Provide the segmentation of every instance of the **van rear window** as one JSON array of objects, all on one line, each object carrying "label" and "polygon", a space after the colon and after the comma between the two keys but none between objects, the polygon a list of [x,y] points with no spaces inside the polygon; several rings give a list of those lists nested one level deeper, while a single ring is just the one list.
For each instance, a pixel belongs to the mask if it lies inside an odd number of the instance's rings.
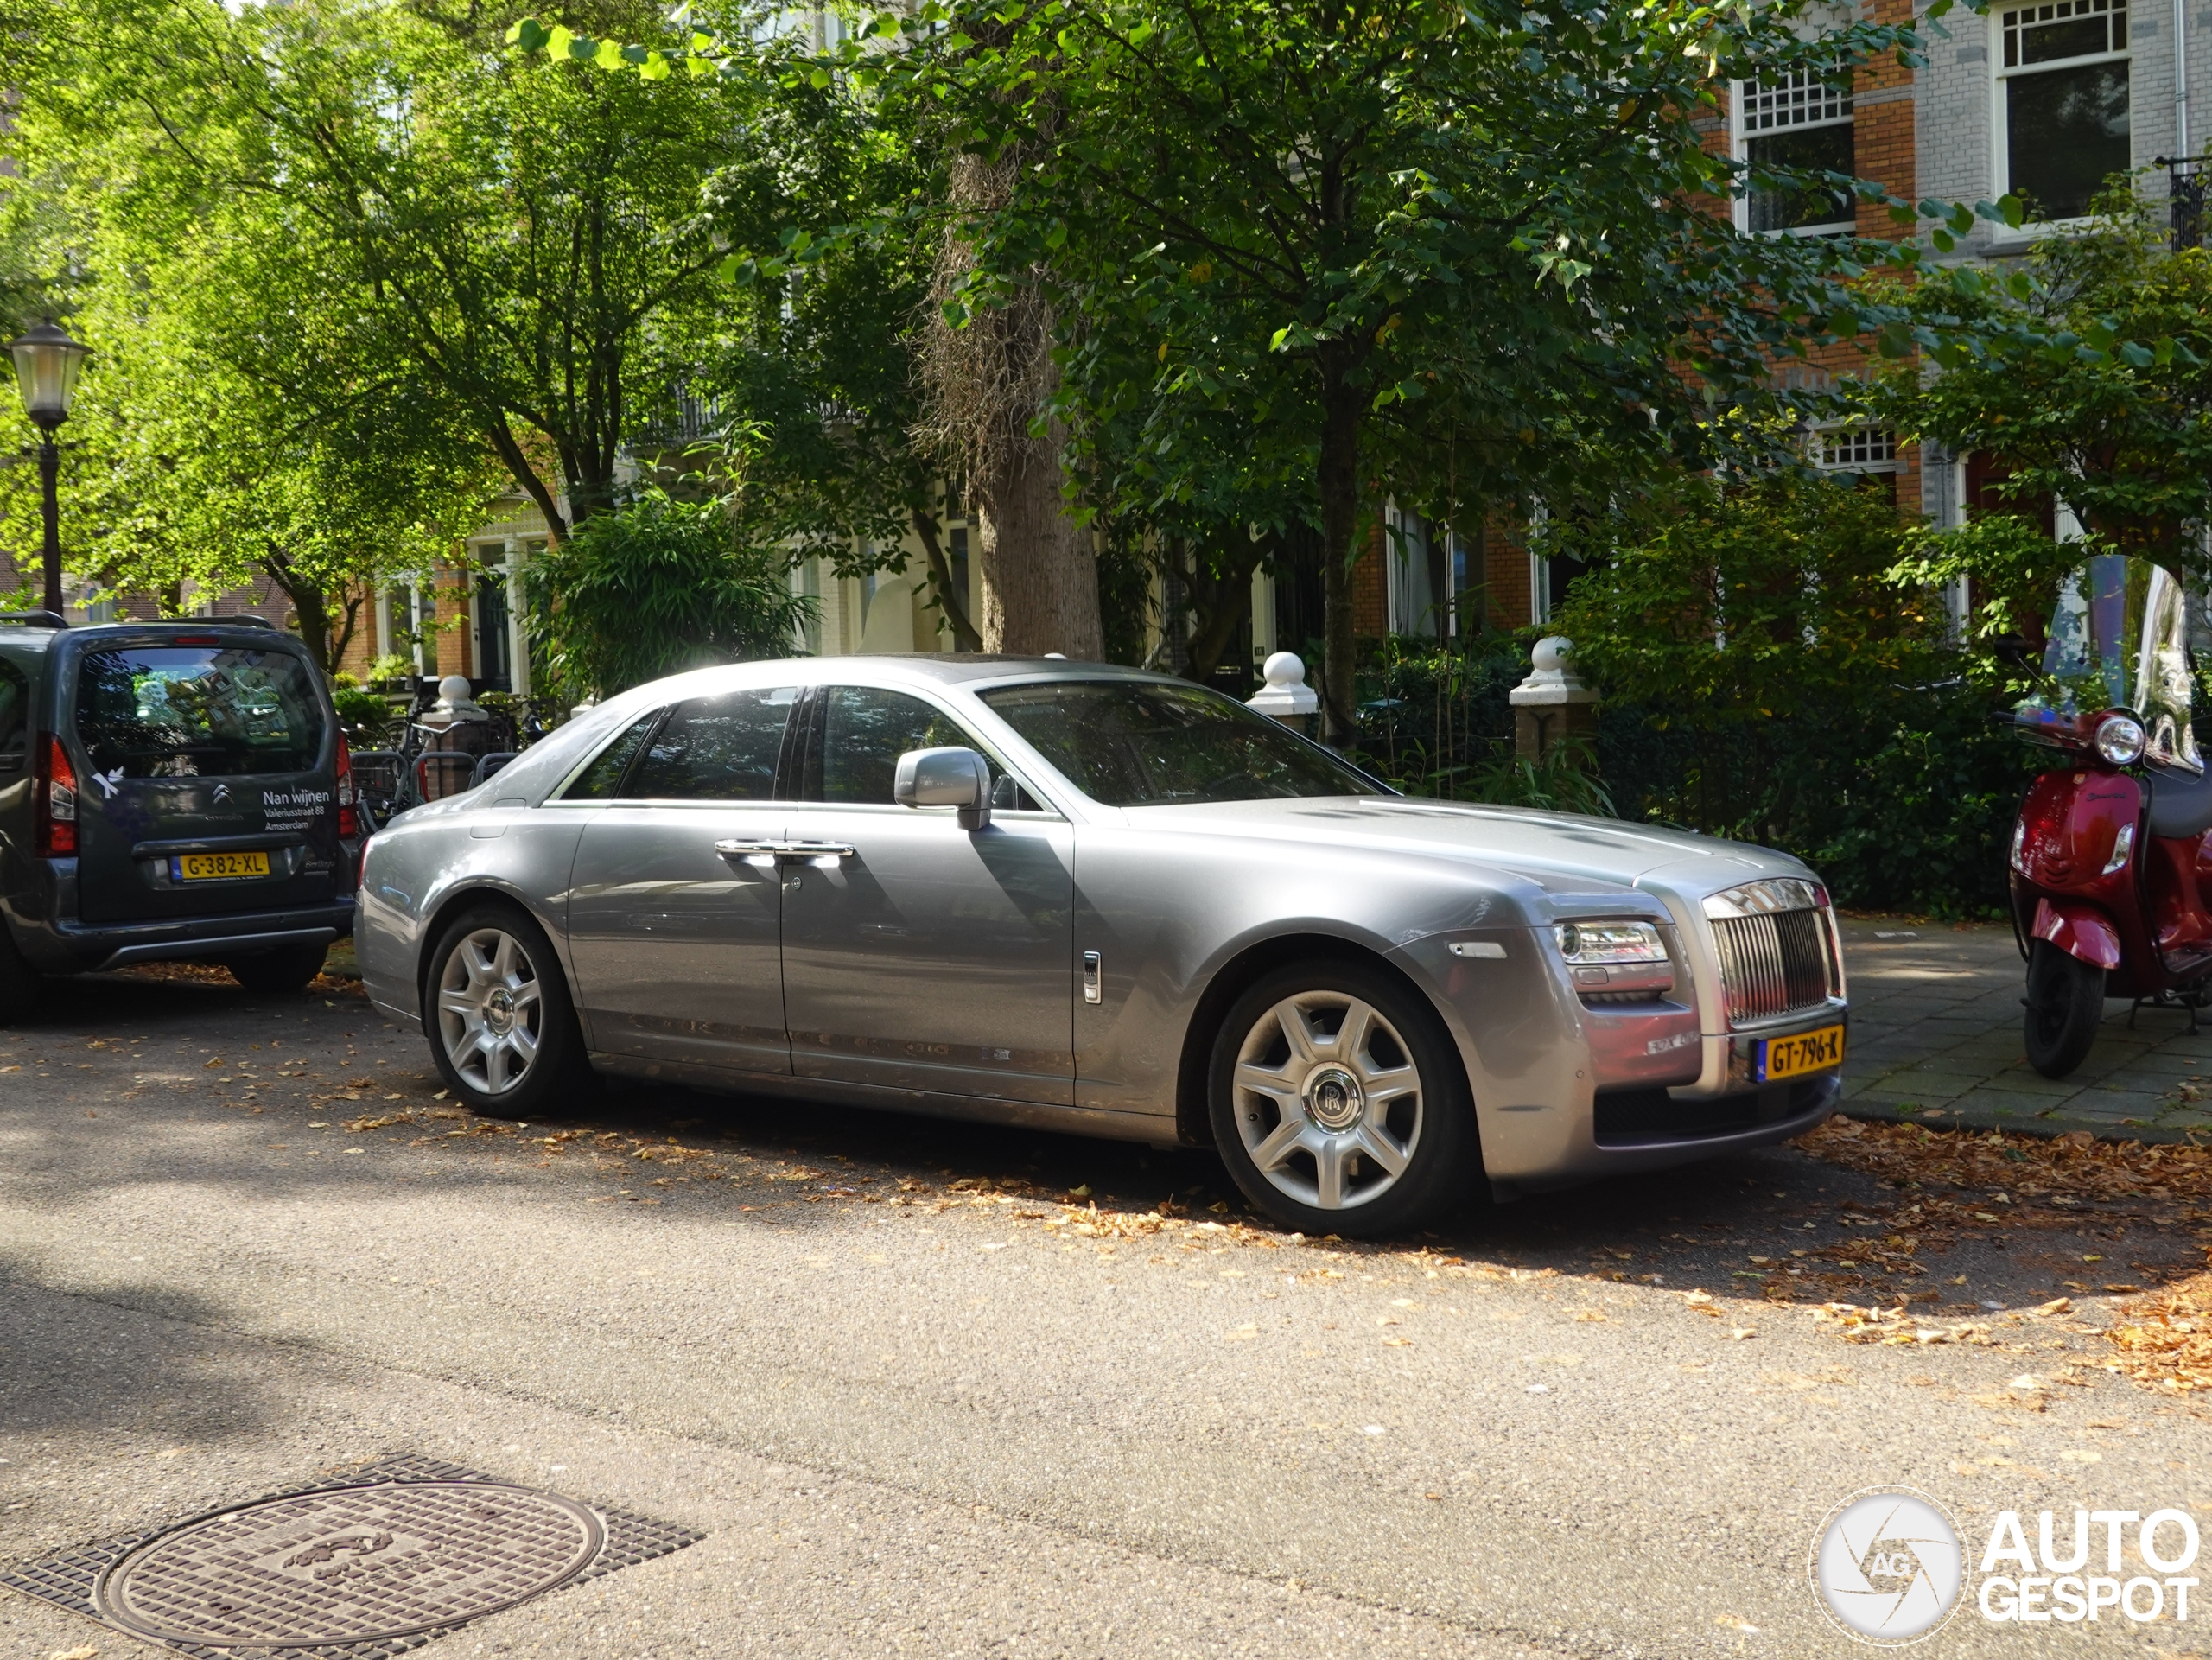
[{"label": "van rear window", "polygon": [[308,665],[289,652],[162,646],[96,652],[85,658],[79,672],[76,725],[96,773],[131,778],[267,774],[302,772],[315,767],[322,748],[325,718]]}]

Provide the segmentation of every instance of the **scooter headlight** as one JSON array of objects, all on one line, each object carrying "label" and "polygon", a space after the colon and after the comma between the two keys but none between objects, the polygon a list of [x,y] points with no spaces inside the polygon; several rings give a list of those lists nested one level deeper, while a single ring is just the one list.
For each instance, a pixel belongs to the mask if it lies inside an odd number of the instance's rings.
[{"label": "scooter headlight", "polygon": [[2131,713],[2114,712],[2101,718],[2095,728],[2093,742],[2097,753],[2107,762],[2116,766],[2129,766],[2142,760],[2148,737],[2143,723]]}]

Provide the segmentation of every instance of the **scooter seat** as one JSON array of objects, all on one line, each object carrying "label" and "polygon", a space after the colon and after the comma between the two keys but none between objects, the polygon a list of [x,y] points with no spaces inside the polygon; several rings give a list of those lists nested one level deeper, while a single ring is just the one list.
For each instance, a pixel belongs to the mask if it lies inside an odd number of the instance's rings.
[{"label": "scooter seat", "polygon": [[2151,792],[2147,829],[2152,837],[2175,839],[2196,838],[2212,828],[2212,776],[2195,774],[2181,770],[2147,766],[2145,774]]}]

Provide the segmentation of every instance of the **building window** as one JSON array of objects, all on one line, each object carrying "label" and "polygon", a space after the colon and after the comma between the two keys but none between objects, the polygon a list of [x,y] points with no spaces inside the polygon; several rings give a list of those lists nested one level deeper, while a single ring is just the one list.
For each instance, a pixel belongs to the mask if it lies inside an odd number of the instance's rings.
[{"label": "building window", "polygon": [[1822,470],[1865,474],[1897,472],[1899,464],[1894,434],[1884,429],[1853,427],[1823,430],[1815,434],[1816,463]]},{"label": "building window", "polygon": [[[1740,83],[1738,107],[1741,159],[1753,168],[1780,168],[1856,175],[1851,92],[1827,85],[1807,72]],[[1754,184],[1744,198],[1744,227],[1753,232],[1811,233],[1851,230],[1856,224],[1854,194],[1847,188],[1822,185],[1763,188]]]},{"label": "building window", "polygon": [[2082,218],[2108,176],[2132,167],[2127,11],[2125,0],[2048,0],[1999,13],[1998,109],[2003,132],[1999,151],[2004,168],[1999,191],[2025,199],[2031,220],[2051,221]]}]

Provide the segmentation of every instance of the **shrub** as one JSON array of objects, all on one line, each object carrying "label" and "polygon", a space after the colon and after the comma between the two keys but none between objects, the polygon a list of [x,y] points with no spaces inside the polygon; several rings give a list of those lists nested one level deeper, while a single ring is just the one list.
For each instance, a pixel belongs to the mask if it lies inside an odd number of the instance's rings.
[{"label": "shrub", "polygon": [[656,487],[585,520],[565,542],[526,565],[524,580],[533,643],[543,676],[566,699],[607,696],[682,670],[747,658],[791,655],[814,602],[791,591],[782,552],[740,544],[725,499],[683,502]]},{"label": "shrub", "polygon": [[1745,484],[1692,480],[1603,531],[1595,568],[1576,582],[1553,626],[1575,640],[1579,665],[1608,695],[1597,746],[1601,769],[1624,812],[1784,849],[1820,869],[1842,904],[1952,914],[1991,913],[2004,902],[2005,835],[2032,763],[2024,747],[1986,721],[1994,700],[1965,654],[1945,640],[1942,619],[1927,589],[1889,580],[1911,535],[1885,494],[1836,478],[1783,474]]}]

